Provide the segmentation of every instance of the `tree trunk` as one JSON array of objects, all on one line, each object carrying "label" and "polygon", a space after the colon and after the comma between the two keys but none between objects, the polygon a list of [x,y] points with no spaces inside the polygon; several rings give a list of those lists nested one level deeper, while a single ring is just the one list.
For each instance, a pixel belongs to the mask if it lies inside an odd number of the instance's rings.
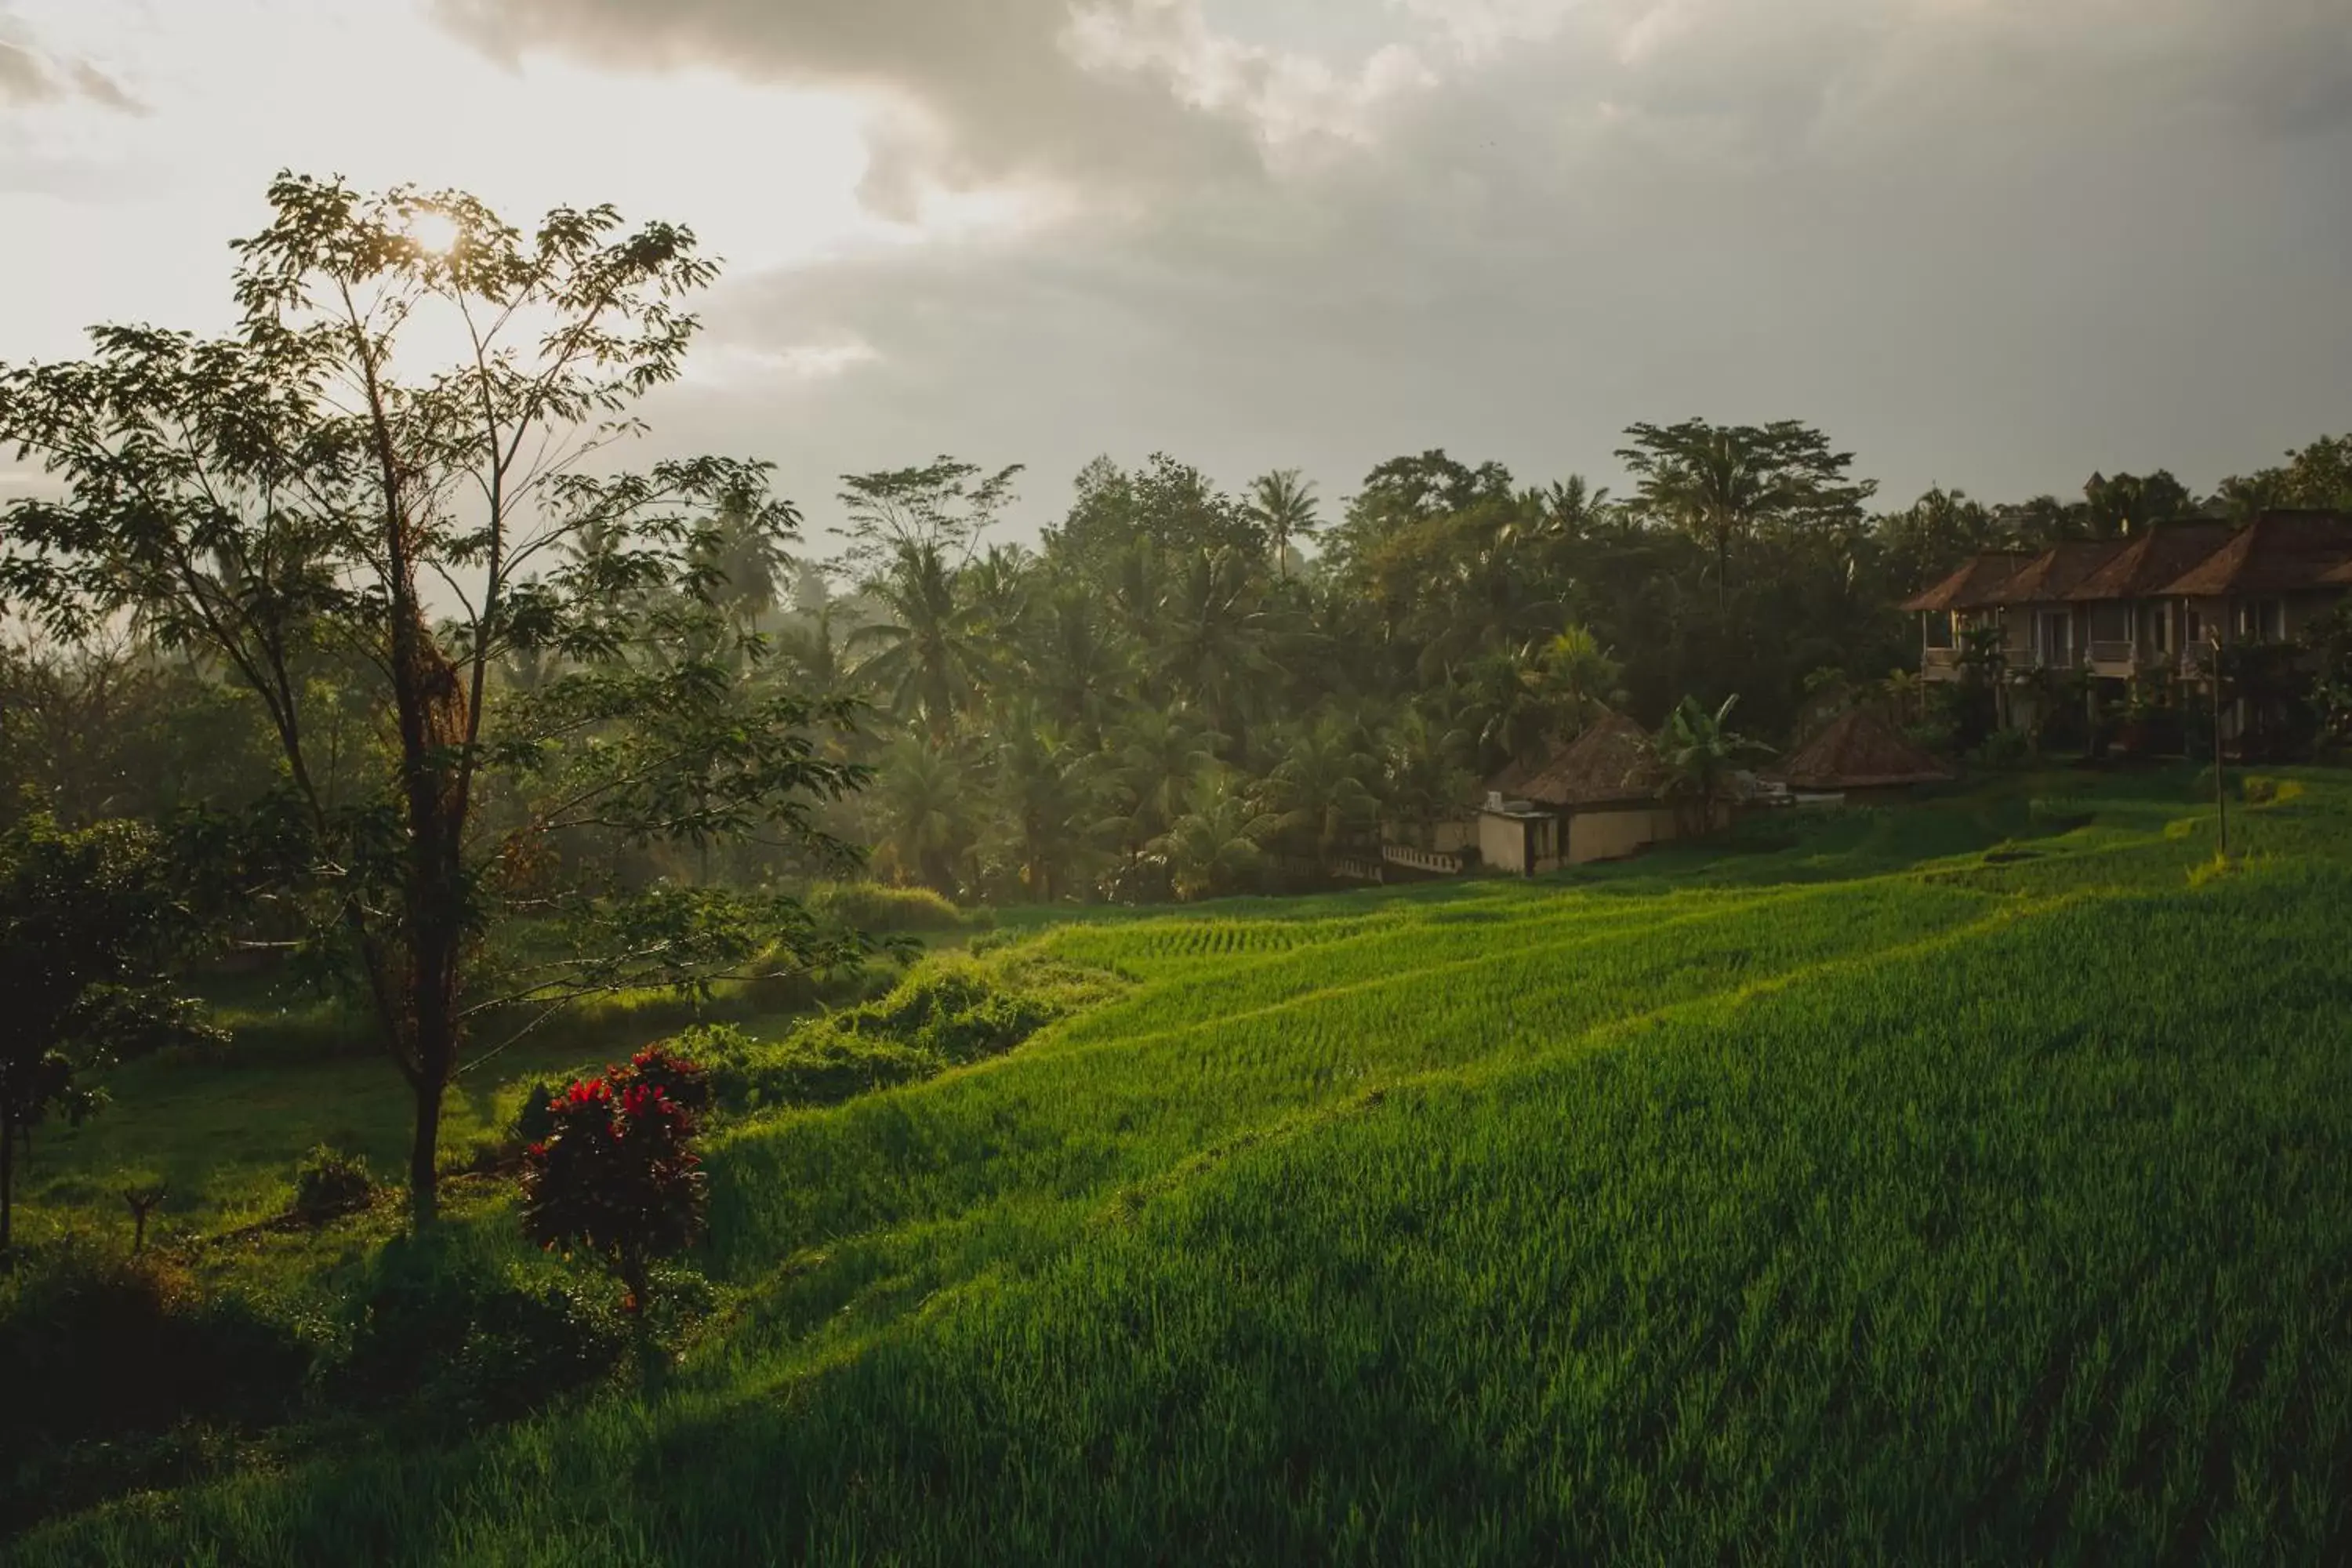
[{"label": "tree trunk", "polygon": [[409,1184],[413,1226],[420,1231],[432,1226],[437,1218],[437,1135],[447,1077],[446,1070],[438,1077],[429,1080],[421,1074],[415,1088],[415,1112],[409,1167]]}]

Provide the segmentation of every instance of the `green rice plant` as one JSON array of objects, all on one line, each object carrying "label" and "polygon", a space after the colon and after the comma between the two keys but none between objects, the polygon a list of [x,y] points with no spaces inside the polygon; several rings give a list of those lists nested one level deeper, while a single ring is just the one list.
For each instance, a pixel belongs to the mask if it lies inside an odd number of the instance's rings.
[{"label": "green rice plant", "polygon": [[[1563,877],[1222,904],[1168,915],[1066,912],[992,951],[920,965],[887,997],[779,1034],[745,1027],[712,1056],[803,1077],[710,1138],[710,1233],[698,1261],[728,1307],[660,1392],[614,1387],[429,1446],[392,1432],[93,1507],[10,1543],[18,1561],[808,1563],[2340,1561],[2352,1524],[2352,988],[2340,913],[2352,898],[2352,780],[2295,770],[2296,809],[2231,814],[2232,874],[2210,877],[2211,812],[2180,770],[2076,784],[2022,775],[1916,806],[1832,817],[1784,847],[1723,857],[1698,847]],[[2090,824],[2052,834],[2033,803],[2076,799]]]}]

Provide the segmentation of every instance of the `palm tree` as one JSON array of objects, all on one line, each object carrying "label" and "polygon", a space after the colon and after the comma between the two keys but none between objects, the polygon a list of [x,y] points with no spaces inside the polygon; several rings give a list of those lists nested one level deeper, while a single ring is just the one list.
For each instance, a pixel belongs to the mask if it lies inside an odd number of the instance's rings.
[{"label": "palm tree", "polygon": [[1093,856],[1101,793],[1092,754],[1074,743],[1058,727],[1024,708],[1009,716],[996,750],[995,794],[1018,879],[1031,897],[1049,903],[1074,885]]},{"label": "palm tree", "polygon": [[1924,687],[1918,675],[1906,669],[1897,668],[1889,672],[1883,685],[1883,690],[1899,722],[1912,722],[1924,719]]},{"label": "palm tree", "polygon": [[737,499],[719,507],[707,549],[697,551],[697,565],[719,579],[710,589],[715,602],[740,626],[753,627],[779,605],[782,575],[796,564],[785,543],[793,515],[762,512]]},{"label": "palm tree", "polygon": [[821,701],[839,697],[847,689],[850,672],[842,661],[842,649],[835,629],[835,606],[828,602],[800,620],[782,628],[772,638],[775,652],[803,697]]},{"label": "palm tree", "polygon": [[1263,862],[1262,842],[1276,829],[1271,820],[1256,811],[1232,770],[1214,767],[1193,784],[1192,805],[1151,847],[1167,860],[1173,891],[1184,901],[1235,889]]},{"label": "palm tree", "polygon": [[1557,707],[1543,689],[1539,672],[1509,657],[1496,654],[1470,664],[1450,700],[1475,740],[1475,765],[1483,777],[1509,763],[1533,759],[1555,731],[1559,718]]},{"label": "palm tree", "polygon": [[1580,731],[1591,722],[1596,707],[1611,700],[1622,668],[1587,627],[1571,624],[1553,637],[1541,650],[1541,685],[1563,702],[1572,727]]},{"label": "palm tree", "polygon": [[1685,697],[1650,743],[1650,752],[1665,776],[1662,793],[1674,805],[1684,833],[1696,836],[1711,826],[1715,803],[1730,797],[1732,778],[1741,759],[1770,753],[1769,748],[1728,730],[1727,721],[1739,699],[1734,694],[1711,714],[1693,698]]},{"label": "palm tree", "polygon": [[1245,681],[1271,671],[1265,647],[1267,627],[1245,561],[1232,549],[1223,548],[1192,553],[1181,561],[1162,596],[1153,654],[1158,672],[1169,688],[1198,703],[1216,729],[1236,738]]},{"label": "palm tree", "polygon": [[1319,526],[1318,507],[1312,483],[1303,482],[1299,469],[1275,469],[1253,481],[1249,489],[1248,515],[1266,531],[1280,578],[1287,579],[1287,557],[1293,538],[1311,538]]},{"label": "palm tree", "polygon": [[1359,729],[1334,715],[1327,715],[1295,737],[1263,787],[1262,798],[1277,830],[1309,841],[1318,865],[1328,869],[1335,850],[1351,834],[1377,818],[1378,804],[1366,781],[1377,774],[1379,764],[1364,747]]},{"label": "palm tree", "polygon": [[891,747],[880,761],[870,798],[882,814],[886,827],[883,853],[898,872],[951,898],[959,889],[956,869],[972,838],[969,815],[972,796],[961,766],[950,753],[909,736]]},{"label": "palm tree", "polygon": [[1113,631],[1096,595],[1074,584],[1055,591],[1045,599],[1033,623],[1033,634],[1025,662],[1025,683],[1055,721],[1096,733],[1118,694],[1132,692],[1136,684],[1132,645]]},{"label": "palm tree", "polygon": [[1381,795],[1395,819],[1424,828],[1472,803],[1476,780],[1462,762],[1475,749],[1474,740],[1465,730],[1444,728],[1418,709],[1406,707],[1382,734],[1380,746]]},{"label": "palm tree", "polygon": [[954,715],[969,705],[985,654],[973,634],[974,609],[958,599],[955,576],[937,545],[925,543],[899,546],[884,573],[867,586],[887,612],[885,618],[856,628],[848,638],[849,649],[877,648],[857,666],[859,677],[883,694],[887,707],[902,718],[920,714],[935,743],[943,742]]},{"label": "palm tree", "polygon": [[1129,844],[1140,847],[1163,835],[1187,810],[1191,789],[1213,768],[1223,736],[1194,723],[1181,711],[1143,707],[1133,711],[1113,732],[1109,751],[1111,775]]}]

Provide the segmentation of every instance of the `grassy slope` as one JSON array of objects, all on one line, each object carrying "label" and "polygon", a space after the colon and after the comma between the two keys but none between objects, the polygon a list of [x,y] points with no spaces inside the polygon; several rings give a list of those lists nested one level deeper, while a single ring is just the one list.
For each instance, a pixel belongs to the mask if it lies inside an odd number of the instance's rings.
[{"label": "grassy slope", "polygon": [[[331,1005],[288,998],[250,982],[216,984],[208,999],[237,1043],[226,1061],[179,1053],[125,1064],[107,1076],[108,1107],[79,1128],[43,1129],[17,1219],[23,1234],[37,1239],[56,1228],[91,1222],[129,1229],[118,1194],[128,1172],[151,1172],[172,1184],[159,1224],[175,1235],[204,1235],[283,1213],[289,1200],[294,1163],[321,1142],[360,1154],[384,1181],[404,1170],[413,1116],[412,1101],[374,1042],[374,1023]],[[444,1101],[443,1168],[462,1168],[478,1144],[495,1139],[530,1082],[625,1056],[646,1041],[701,1018],[735,1023],[768,1037],[782,1034],[806,1011],[738,994],[724,995],[698,1010],[667,994],[643,992],[582,1006],[562,1021],[466,1068]]]},{"label": "grassy slope", "polygon": [[2244,816],[2252,868],[2191,887],[2211,834],[2158,784],[2102,797],[2093,827],[1980,854],[2032,822],[2021,800],[1853,818],[1769,854],[1667,857],[1564,885],[1479,884],[1068,927],[1040,938],[1055,952],[1129,973],[1130,992],[995,1062],[911,1089],[743,1128],[717,1149],[712,1269],[745,1290],[742,1320],[659,1401],[613,1400],[488,1436],[457,1453],[355,1456],[114,1508],[23,1542],[26,1561],[1519,1561],[1616,1552],[1637,1560],[2076,1556],[2317,1561],[2344,1556],[2352,1453],[2352,789],[2315,775],[2301,796]]}]

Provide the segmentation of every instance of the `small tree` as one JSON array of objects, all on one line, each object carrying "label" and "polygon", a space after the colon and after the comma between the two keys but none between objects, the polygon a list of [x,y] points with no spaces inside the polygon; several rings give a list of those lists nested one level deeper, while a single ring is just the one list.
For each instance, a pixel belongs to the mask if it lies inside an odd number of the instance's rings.
[{"label": "small tree", "polygon": [[1768,754],[1770,749],[1728,730],[1728,720],[1738,700],[1735,695],[1711,713],[1687,695],[1671,714],[1650,747],[1664,776],[1662,794],[1673,804],[1685,833],[1699,833],[1711,826],[1715,803],[1729,796],[1732,775],[1742,759]]},{"label": "small tree", "polygon": [[77,831],[60,828],[46,813],[27,816],[0,837],[0,1252],[11,1244],[14,1174],[29,1130],[54,1114],[78,1122],[100,1103],[88,1078],[113,1058],[206,1034],[193,1004],[171,992],[163,969],[181,923],[154,836],[135,825],[111,821]]},{"label": "small tree", "polygon": [[[635,847],[759,838],[820,859],[848,853],[814,826],[813,807],[862,785],[866,770],[826,755],[822,732],[847,723],[845,704],[805,702],[771,680],[741,595],[761,595],[799,521],[758,463],[698,458],[614,475],[612,447],[638,431],[631,405],[678,375],[698,322],[682,302],[716,276],[688,229],[658,222],[627,232],[610,207],[555,209],[525,232],[464,193],[397,189],[376,196],[289,173],[271,184],[269,225],[236,247],[237,331],[216,341],[146,326],[99,327],[84,361],[0,369],[0,442],[55,475],[62,494],[17,499],[0,512],[0,605],[71,637],[130,619],[251,690],[280,752],[280,906],[302,922],[297,944],[366,1000],[415,1105],[407,1177],[416,1223],[434,1218],[439,1122],[446,1089],[488,1021],[523,1027],[583,994],[825,967],[860,945],[817,928],[793,900],[705,887],[636,891],[598,884],[566,848],[588,838]],[[543,956],[503,966],[492,928],[520,915],[561,931]],[[527,690],[492,677],[520,660],[535,668]],[[349,720],[382,737],[371,749],[342,744]],[[729,585],[729,563],[762,581]]]},{"label": "small tree", "polygon": [[524,1233],[547,1250],[581,1248],[597,1254],[627,1287],[626,1310],[642,1314],[650,1297],[650,1264],[688,1247],[702,1232],[708,1183],[692,1145],[698,1121],[688,1101],[708,1100],[700,1069],[654,1047],[597,1079],[575,1082],[548,1106],[549,1133],[526,1150],[522,1177]]}]

